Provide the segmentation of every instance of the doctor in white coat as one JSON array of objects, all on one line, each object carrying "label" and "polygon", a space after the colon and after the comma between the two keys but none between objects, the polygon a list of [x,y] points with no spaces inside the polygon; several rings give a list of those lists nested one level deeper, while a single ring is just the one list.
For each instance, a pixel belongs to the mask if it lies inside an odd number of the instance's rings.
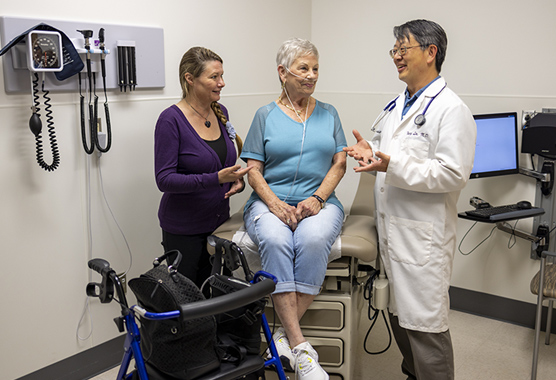
[{"label": "doctor in white coat", "polygon": [[368,142],[354,129],[357,144],[344,150],[359,162],[356,172],[376,172],[375,196],[380,253],[383,265],[389,280],[391,297],[389,307],[394,336],[403,356],[402,370],[408,379],[429,380],[449,380],[454,378],[453,349],[448,326],[449,288],[456,242],[457,202],[461,190],[466,184],[472,170],[476,135],[476,127],[471,112],[458,96],[446,86],[445,80],[439,75],[446,51],[447,39],[445,32],[438,24],[425,20],[415,20],[394,28],[395,44],[390,53],[399,75],[399,79],[407,84],[407,89],[386,107],[372,127],[373,137]]}]

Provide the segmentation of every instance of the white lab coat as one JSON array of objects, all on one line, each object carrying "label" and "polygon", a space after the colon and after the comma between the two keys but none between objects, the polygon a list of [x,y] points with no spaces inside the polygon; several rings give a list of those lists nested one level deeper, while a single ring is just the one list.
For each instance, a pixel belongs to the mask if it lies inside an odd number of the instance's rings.
[{"label": "white lab coat", "polygon": [[444,78],[439,78],[422,93],[405,116],[401,118],[405,95],[401,94],[394,109],[383,117],[373,129],[375,134],[370,142],[374,152],[380,151],[391,156],[387,172],[378,172],[375,187],[375,195],[380,253],[390,284],[390,310],[399,317],[400,325],[406,329],[436,333],[448,330],[449,288],[456,242],[457,202],[461,190],[465,185],[472,171],[476,136],[476,125],[469,109],[454,92],[447,87],[433,100],[426,113],[426,123],[419,127],[414,122],[415,117],[423,112],[430,99],[440,91],[445,84]]}]

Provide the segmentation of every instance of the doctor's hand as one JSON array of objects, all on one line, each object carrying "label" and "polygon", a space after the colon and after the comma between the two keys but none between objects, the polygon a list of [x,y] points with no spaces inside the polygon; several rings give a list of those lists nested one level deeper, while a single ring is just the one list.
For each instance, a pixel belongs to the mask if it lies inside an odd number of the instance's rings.
[{"label": "doctor's hand", "polygon": [[343,148],[343,151],[347,153],[351,157],[359,161],[363,161],[369,163],[373,156],[373,152],[369,144],[360,134],[357,130],[353,130],[353,134],[356,139],[357,143],[354,145],[349,147]]},{"label": "doctor's hand", "polygon": [[370,162],[365,161],[361,160],[358,162],[360,166],[353,169],[356,172],[364,172],[375,171],[386,172],[390,161],[390,156],[378,151],[376,153],[376,158],[371,157]]}]

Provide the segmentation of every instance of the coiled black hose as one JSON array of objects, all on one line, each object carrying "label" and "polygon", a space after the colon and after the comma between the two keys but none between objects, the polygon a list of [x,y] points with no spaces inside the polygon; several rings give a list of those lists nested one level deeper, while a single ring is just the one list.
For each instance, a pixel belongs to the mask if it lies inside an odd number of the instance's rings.
[{"label": "coiled black hose", "polygon": [[[85,107],[84,102],[85,98],[82,92],[82,88],[81,83],[82,79],[81,77],[81,73],[79,73],[79,81],[80,103],[81,125],[81,132],[83,148],[88,155],[92,154],[94,150],[94,146],[92,130],[93,129],[89,128],[91,145],[90,144],[90,148],[87,143],[86,130],[85,111]],[[92,118],[91,110],[89,107],[89,117]]]},{"label": "coiled black hose", "polygon": [[111,125],[109,109],[107,94],[106,87],[106,76],[105,61],[104,56],[101,59],[102,76],[105,101],[104,103],[105,115],[106,128],[107,138],[106,147],[104,148],[101,147],[99,143],[97,146],[97,148],[100,152],[105,153],[109,151],[111,147],[112,140]]},{"label": "coiled black hose", "polygon": [[39,109],[38,83],[39,79],[37,73],[34,73],[33,86],[34,109],[30,121],[30,127],[35,136],[36,146],[36,158],[40,167],[49,172],[57,169],[60,163],[60,154],[58,149],[50,101],[49,91],[45,90],[43,80],[42,87],[43,96],[45,107],[45,113],[52,156],[52,163],[48,164],[44,161],[43,156],[42,131],[42,125],[40,119]]}]

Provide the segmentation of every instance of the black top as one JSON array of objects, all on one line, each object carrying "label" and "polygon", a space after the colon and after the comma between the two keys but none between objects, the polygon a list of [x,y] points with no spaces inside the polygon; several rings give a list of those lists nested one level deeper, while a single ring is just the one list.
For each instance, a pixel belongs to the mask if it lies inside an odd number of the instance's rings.
[{"label": "black top", "polygon": [[224,165],[225,167],[225,161],[227,154],[227,148],[226,143],[224,139],[224,135],[221,133],[220,137],[216,140],[204,140],[216,153],[218,156],[223,167]]}]

